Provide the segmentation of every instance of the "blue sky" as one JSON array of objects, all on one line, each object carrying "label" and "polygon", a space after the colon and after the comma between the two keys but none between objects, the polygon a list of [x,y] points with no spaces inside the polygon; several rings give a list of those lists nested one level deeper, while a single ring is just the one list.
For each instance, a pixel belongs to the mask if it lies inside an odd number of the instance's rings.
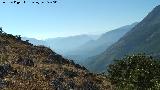
[{"label": "blue sky", "polygon": [[[19,35],[40,39],[69,36],[73,35],[86,34],[98,34],[112,30],[119,27],[133,23],[137,21],[141,21],[154,7],[160,4],[160,0],[56,0],[59,2],[55,4],[42,4],[38,5],[36,4],[32,4],[33,1],[42,1],[46,2],[46,0],[26,0],[26,4],[19,3],[21,4],[18,5],[9,3],[10,2],[15,0],[2,0],[0,2],[0,26],[2,26],[4,31],[8,33],[11,33],[15,35]],[[3,4],[3,1],[9,2],[4,4]],[[22,0],[16,0],[19,1],[24,1]],[[54,1],[52,0],[47,0],[50,1]]]}]

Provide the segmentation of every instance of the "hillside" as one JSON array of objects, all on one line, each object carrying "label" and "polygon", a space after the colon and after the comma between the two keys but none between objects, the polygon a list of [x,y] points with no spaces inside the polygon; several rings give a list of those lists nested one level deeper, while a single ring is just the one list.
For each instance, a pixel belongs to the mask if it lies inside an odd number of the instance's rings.
[{"label": "hillside", "polygon": [[[149,54],[156,56],[160,55],[160,38],[159,40],[160,32],[160,6],[158,6],[154,8],[152,12],[151,12],[137,25],[130,31],[126,34],[117,42],[111,46],[103,53],[97,56],[95,56],[91,58],[89,58],[93,61],[88,64],[92,65],[89,67],[87,67],[93,71],[102,71],[106,69],[106,65],[110,64],[115,58],[120,58],[124,56],[125,55],[136,53],[140,53],[138,52]],[[100,66],[102,67],[99,67]]]},{"label": "hillside", "polygon": [[76,64],[72,61],[66,59],[52,51],[51,49],[43,46],[34,46],[33,44],[29,43],[26,41],[22,41],[20,36],[13,36],[12,34],[8,34],[1,31],[0,34],[0,59],[1,57],[0,66],[0,87],[1,89],[10,90],[72,90],[106,90],[111,88],[110,83],[108,82],[106,77],[101,75],[91,73],[83,67],[77,64]]},{"label": "hillside", "polygon": [[126,33],[132,29],[137,23],[137,22],[130,25],[127,25],[116,29],[114,30],[109,31],[101,35],[98,39],[94,40],[91,40],[77,48],[72,51],[69,52],[64,55],[72,59],[77,60],[78,60],[79,63],[87,63],[83,61],[89,57],[97,55],[103,52],[111,45],[117,41]]}]

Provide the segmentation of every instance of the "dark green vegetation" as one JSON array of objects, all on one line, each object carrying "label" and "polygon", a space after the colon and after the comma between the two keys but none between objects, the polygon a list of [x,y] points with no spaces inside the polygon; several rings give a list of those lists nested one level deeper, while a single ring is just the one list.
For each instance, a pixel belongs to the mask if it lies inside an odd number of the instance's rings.
[{"label": "dark green vegetation", "polygon": [[[122,37],[119,41],[115,43],[111,46],[103,53],[94,57],[90,58],[92,61],[88,64],[92,65],[88,68],[90,68],[90,70],[98,72],[105,70],[106,65],[110,64],[116,58],[120,58],[124,56],[125,55],[137,53],[142,52],[151,55],[155,56],[159,56],[160,54],[160,38],[159,40],[160,32],[160,6],[158,6],[154,8],[152,12],[151,12],[138,24],[130,31]],[[100,66],[102,67],[99,67]]]},{"label": "dark green vegetation", "polygon": [[74,63],[73,61],[66,59],[52,51],[51,49],[44,46],[35,46],[27,41],[22,41],[20,36],[13,36],[12,34],[8,34],[2,31],[2,27],[0,30],[0,89],[9,90],[71,90],[69,89],[78,90],[110,90],[111,86],[105,76],[90,73],[86,68]]},{"label": "dark green vegetation", "polygon": [[127,56],[124,58],[120,60],[116,60],[114,63],[114,64],[109,65],[108,74],[112,84],[114,85],[116,90],[159,90],[160,88],[160,60],[157,60],[150,56],[148,56],[144,54],[139,54],[137,55]]}]

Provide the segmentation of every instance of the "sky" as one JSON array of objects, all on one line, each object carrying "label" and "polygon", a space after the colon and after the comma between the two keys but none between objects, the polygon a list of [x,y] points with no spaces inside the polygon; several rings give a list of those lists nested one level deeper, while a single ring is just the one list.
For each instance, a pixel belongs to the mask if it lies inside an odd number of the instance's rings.
[{"label": "sky", "polygon": [[[70,36],[84,34],[100,34],[117,28],[126,25],[131,24],[135,22],[139,22],[156,6],[160,4],[160,0],[57,0],[58,2],[54,4],[48,3],[47,4],[47,0],[31,0],[26,0],[26,3],[21,3],[25,0],[16,0],[22,2],[19,4],[11,4],[10,2],[15,0],[0,0],[0,26],[4,28],[3,29],[5,32],[10,33],[14,35],[20,35],[24,37],[28,37],[32,38],[41,39]],[[34,1],[42,2],[43,1],[45,3],[41,4],[34,4],[31,2],[36,2]],[[49,1],[54,1],[52,0],[48,0]],[[5,3],[2,2],[7,2]]]}]

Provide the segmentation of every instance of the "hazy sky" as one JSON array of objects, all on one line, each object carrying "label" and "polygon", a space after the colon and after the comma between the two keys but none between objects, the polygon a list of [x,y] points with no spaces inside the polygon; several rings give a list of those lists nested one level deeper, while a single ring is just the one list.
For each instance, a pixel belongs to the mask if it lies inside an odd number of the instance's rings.
[{"label": "hazy sky", "polygon": [[[42,4],[38,5],[36,4],[32,4],[33,1],[42,1],[46,2],[47,0],[30,0],[26,0],[26,4],[24,4],[20,3],[19,5],[8,3],[3,4],[2,2],[4,1],[9,2],[15,0],[0,0],[0,26],[2,26],[5,32],[30,37],[41,39],[54,37],[58,37],[74,35],[81,34],[97,34],[123,26],[137,21],[141,21],[153,8],[159,4],[160,4],[160,0],[56,0],[59,1],[55,4]],[[24,1],[22,0],[16,0],[19,1]],[[52,0],[48,0],[49,1],[54,1]]]}]

